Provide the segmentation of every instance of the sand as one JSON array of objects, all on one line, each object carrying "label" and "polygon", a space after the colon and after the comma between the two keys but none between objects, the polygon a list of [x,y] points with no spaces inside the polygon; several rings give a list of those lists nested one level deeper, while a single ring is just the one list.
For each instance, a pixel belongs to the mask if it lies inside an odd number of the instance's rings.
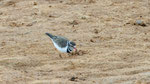
[{"label": "sand", "polygon": [[[150,84],[150,0],[0,0],[0,83],[3,84]],[[73,41],[76,42],[78,51],[80,51],[79,55],[67,56],[69,54],[61,53],[63,58],[58,57],[60,52],[56,50],[48,36],[45,35],[46,32],[53,33],[51,34],[64,36]],[[140,25],[136,24],[136,20],[141,20],[145,25]]]}]

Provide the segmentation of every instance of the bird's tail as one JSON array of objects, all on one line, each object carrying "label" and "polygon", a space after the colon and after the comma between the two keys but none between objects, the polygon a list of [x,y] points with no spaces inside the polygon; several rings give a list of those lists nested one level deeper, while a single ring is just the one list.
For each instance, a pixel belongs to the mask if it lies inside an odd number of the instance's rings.
[{"label": "bird's tail", "polygon": [[51,38],[53,38],[53,35],[49,33],[44,33],[47,35]]}]

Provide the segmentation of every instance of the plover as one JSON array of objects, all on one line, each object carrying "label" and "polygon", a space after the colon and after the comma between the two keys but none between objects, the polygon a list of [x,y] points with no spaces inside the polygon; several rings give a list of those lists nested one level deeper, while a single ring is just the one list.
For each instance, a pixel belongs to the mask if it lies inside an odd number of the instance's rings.
[{"label": "plover", "polygon": [[[56,36],[49,33],[44,33],[49,36],[52,41],[54,45],[57,49],[58,50],[61,52],[65,53],[69,53],[73,51],[73,50],[77,51],[75,42],[71,41],[70,42],[67,38],[60,36]],[[59,53],[60,57],[61,57],[61,56]]]}]

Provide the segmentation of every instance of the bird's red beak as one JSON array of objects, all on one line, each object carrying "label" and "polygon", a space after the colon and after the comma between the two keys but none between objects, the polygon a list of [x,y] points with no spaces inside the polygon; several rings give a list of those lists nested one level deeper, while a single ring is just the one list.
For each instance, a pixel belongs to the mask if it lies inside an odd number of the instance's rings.
[{"label": "bird's red beak", "polygon": [[76,47],[74,47],[76,53],[77,50]]},{"label": "bird's red beak", "polygon": [[75,49],[74,47],[76,53],[77,50],[76,47]]}]

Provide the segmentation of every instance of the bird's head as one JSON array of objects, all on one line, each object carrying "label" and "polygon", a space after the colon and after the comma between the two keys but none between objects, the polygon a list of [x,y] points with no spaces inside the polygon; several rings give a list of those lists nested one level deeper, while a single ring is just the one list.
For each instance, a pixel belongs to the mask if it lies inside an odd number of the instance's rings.
[{"label": "bird's head", "polygon": [[75,42],[70,41],[69,44],[69,45],[72,51],[74,49],[76,51],[77,51]]}]

